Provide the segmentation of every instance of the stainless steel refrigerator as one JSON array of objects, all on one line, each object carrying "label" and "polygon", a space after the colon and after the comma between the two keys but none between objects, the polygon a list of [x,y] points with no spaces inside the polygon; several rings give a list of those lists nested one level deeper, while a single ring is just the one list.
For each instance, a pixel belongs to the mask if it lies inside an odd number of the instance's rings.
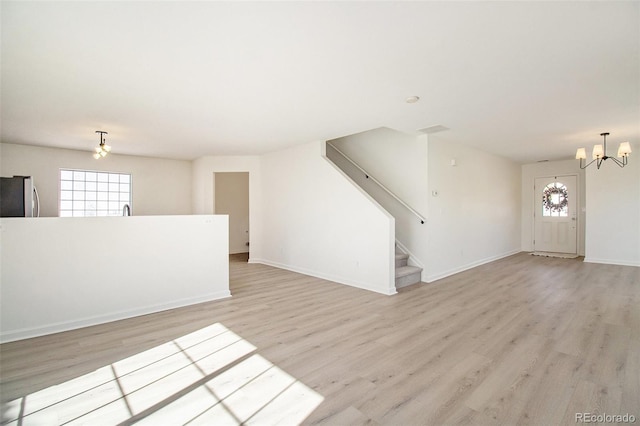
[{"label": "stainless steel refrigerator", "polygon": [[0,178],[0,217],[39,217],[39,201],[37,192],[32,176],[14,176],[12,177],[4,177]]}]

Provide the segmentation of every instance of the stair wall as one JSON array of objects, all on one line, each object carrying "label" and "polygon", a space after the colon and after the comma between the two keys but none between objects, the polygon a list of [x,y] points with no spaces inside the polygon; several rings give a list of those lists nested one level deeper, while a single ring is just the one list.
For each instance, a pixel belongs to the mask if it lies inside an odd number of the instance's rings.
[{"label": "stair wall", "polygon": [[[383,128],[329,141],[355,162],[374,176],[401,199],[427,218],[428,185],[427,178],[427,135],[415,136]],[[418,218],[372,181],[328,144],[325,152],[328,158],[395,218],[396,239],[411,256],[409,263],[415,266],[426,265],[428,257],[428,223],[422,224]],[[424,271],[421,275],[421,281],[427,281]]]}]

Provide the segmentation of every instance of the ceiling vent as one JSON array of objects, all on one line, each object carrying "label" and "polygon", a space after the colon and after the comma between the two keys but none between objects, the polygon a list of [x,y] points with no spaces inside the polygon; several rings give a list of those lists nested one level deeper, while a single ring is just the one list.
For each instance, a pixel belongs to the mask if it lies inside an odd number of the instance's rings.
[{"label": "ceiling vent", "polygon": [[418,129],[418,131],[427,134],[432,134],[448,130],[450,129],[446,127],[441,125],[433,125],[435,126],[430,126],[422,129]]}]

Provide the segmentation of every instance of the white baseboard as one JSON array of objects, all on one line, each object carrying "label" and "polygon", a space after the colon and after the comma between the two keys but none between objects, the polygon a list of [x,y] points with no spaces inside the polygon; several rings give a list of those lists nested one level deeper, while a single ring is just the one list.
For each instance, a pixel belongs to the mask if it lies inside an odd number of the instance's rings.
[{"label": "white baseboard", "polygon": [[640,267],[640,261],[623,260],[613,259],[602,259],[585,257],[584,262],[587,263],[593,263],[604,264],[624,266],[629,266]]},{"label": "white baseboard", "polygon": [[33,327],[9,331],[4,331],[0,333],[0,343],[4,343],[36,337],[92,326],[154,313],[187,306],[221,299],[231,297],[230,291],[226,290],[198,297],[182,299],[168,303],[143,307],[132,310],[123,311],[75,320],[55,323],[37,327]]},{"label": "white baseboard", "polygon": [[364,283],[358,282],[329,274],[323,273],[281,263],[259,258],[249,259],[249,263],[256,263],[263,264],[290,271],[326,280],[345,285],[386,295],[392,295],[397,293],[394,282],[392,287],[385,291],[381,289],[373,287]]},{"label": "white baseboard", "polygon": [[520,249],[516,249],[501,254],[489,257],[476,261],[439,273],[429,275],[426,282],[428,283],[445,278],[452,275],[471,269],[481,265],[495,261],[521,252]]}]

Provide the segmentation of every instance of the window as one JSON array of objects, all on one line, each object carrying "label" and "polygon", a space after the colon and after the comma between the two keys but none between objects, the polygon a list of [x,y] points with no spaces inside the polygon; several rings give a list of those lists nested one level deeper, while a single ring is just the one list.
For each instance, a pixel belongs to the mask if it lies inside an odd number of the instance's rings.
[{"label": "window", "polygon": [[60,184],[59,217],[107,216],[121,216],[125,204],[131,205],[131,174],[92,171],[60,169]]},{"label": "window", "polygon": [[543,216],[550,217],[550,216],[559,217],[568,217],[568,194],[566,186],[558,181],[547,185],[543,191],[542,198]]}]

